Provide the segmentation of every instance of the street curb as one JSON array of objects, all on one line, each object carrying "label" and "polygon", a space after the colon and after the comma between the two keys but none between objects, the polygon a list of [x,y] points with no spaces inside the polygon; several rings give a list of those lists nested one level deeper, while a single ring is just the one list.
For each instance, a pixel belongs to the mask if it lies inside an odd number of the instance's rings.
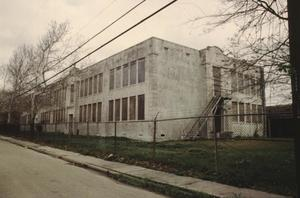
[{"label": "street curb", "polygon": [[[117,171],[113,170],[114,169],[105,168],[86,163],[83,163],[75,160],[69,159],[63,156],[57,155],[38,148],[38,146],[36,147],[28,145],[20,140],[16,140],[9,137],[5,137],[0,135],[0,140],[2,140],[37,152],[43,154],[50,156],[54,158],[60,159],[70,163],[76,166],[88,169],[98,172],[103,175],[107,176],[115,180],[134,186],[153,191],[154,192],[160,193],[164,195],[171,196],[177,198],[208,198],[217,197],[203,192],[199,192],[183,188],[176,186],[147,179],[131,175]],[[132,184],[132,180],[140,183]],[[128,181],[125,181],[120,179],[124,179]],[[33,143],[37,145],[39,144]],[[38,145],[41,146],[43,145]]]}]

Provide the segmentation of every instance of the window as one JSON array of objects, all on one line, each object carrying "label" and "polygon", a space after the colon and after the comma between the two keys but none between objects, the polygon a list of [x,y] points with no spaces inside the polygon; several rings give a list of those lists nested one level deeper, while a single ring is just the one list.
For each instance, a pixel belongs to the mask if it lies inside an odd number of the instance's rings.
[{"label": "window", "polygon": [[125,64],[123,67],[123,87],[128,86],[128,73],[129,75],[128,71],[129,67],[128,69],[128,64]]},{"label": "window", "polygon": [[84,96],[87,96],[88,92],[88,79],[85,79],[84,84],[85,82],[84,86],[85,90],[84,91]]},{"label": "window", "polygon": [[213,71],[214,87],[214,93],[216,96],[221,95],[221,68],[219,67],[213,67]]},{"label": "window", "polygon": [[[257,105],[253,104],[252,105],[252,112],[253,114],[257,114],[257,109],[256,111]],[[252,115],[252,122],[255,123],[257,122],[257,115]]]},{"label": "window", "polygon": [[82,122],[83,121],[82,116],[83,112],[83,108],[84,107],[80,106],[79,118],[79,122]]},{"label": "window", "polygon": [[84,88],[84,82],[82,79],[80,82],[80,97],[83,97],[84,90],[83,92]]},{"label": "window", "polygon": [[236,73],[234,70],[231,74],[231,84],[232,92],[236,92],[237,90],[237,78]]},{"label": "window", "polygon": [[98,87],[98,92],[101,93],[103,89],[102,86],[103,88],[103,73],[100,73],[99,76],[99,80],[98,84],[99,82]]},{"label": "window", "polygon": [[112,89],[114,88],[114,69],[110,70],[110,80],[109,83],[110,81],[109,88]]},{"label": "window", "polygon": [[144,111],[145,113],[144,97],[145,99],[144,95],[139,95],[138,98],[138,120],[144,120],[145,116],[144,113],[145,115]]},{"label": "window", "polygon": [[135,119],[136,109],[136,98],[135,96],[131,96],[130,99],[129,114],[130,112],[129,117],[130,120],[135,120],[136,118]]},{"label": "window", "polygon": [[[263,112],[262,105],[257,105],[257,108],[258,114],[263,114]],[[262,123],[263,117],[263,115],[258,115],[257,117],[257,121],[258,123]]]},{"label": "window", "polygon": [[256,95],[255,88],[256,84],[255,86],[255,80],[253,76],[251,79],[251,95],[255,96]]},{"label": "window", "polygon": [[70,103],[73,103],[74,102],[74,98],[75,88],[74,84],[72,84],[70,90]]},{"label": "window", "polygon": [[132,61],[130,64],[130,84],[135,84],[136,82],[136,61]]},{"label": "window", "polygon": [[94,94],[97,94],[98,89],[97,85],[98,87],[98,75],[95,75],[94,78]]},{"label": "window", "polygon": [[260,86],[261,85],[259,79],[257,79],[256,82],[257,86],[256,84],[256,92],[258,97],[262,96],[261,95],[261,91]]},{"label": "window", "polygon": [[109,103],[109,121],[113,121],[113,108],[114,110],[113,106],[114,102],[113,104],[113,100],[110,100]]},{"label": "window", "polygon": [[95,103],[93,103],[92,110],[92,122],[96,122],[96,116],[97,104]]},{"label": "window", "polygon": [[250,88],[249,77],[250,76],[246,75],[244,77],[244,82],[245,92],[244,93],[248,95],[250,94]]},{"label": "window", "polygon": [[240,101],[239,106],[239,112],[240,116],[239,114],[239,120],[240,122],[244,122],[245,120],[243,113],[244,115],[244,103],[241,103]]},{"label": "window", "polygon": [[120,121],[120,99],[116,99],[118,100],[115,100],[115,121]]},{"label": "window", "polygon": [[87,109],[87,105],[84,105],[83,114],[83,122],[86,122],[86,115]]},{"label": "window", "polygon": [[87,118],[88,120],[86,121],[91,122],[91,104],[88,104],[88,114]]},{"label": "window", "polygon": [[232,114],[234,114],[233,119],[233,121],[238,122],[238,118],[237,113],[238,115],[238,109],[237,102],[232,102]]},{"label": "window", "polygon": [[144,82],[145,80],[145,59],[143,58],[141,59],[139,59],[138,62],[138,83]]},{"label": "window", "polygon": [[116,70],[116,88],[120,88],[121,86],[121,67],[117,67]]},{"label": "window", "polygon": [[102,102],[98,102],[98,106],[97,117],[97,121],[100,122],[101,122],[102,106]]},{"label": "window", "polygon": [[128,110],[128,98],[123,98],[122,101],[122,120],[127,120]]},{"label": "window", "polygon": [[[251,106],[248,102],[246,105],[246,114],[251,114]],[[251,115],[247,115],[246,120],[246,122],[251,123]]]},{"label": "window", "polygon": [[240,93],[244,93],[243,80],[243,74],[242,73],[238,73],[238,89]]},{"label": "window", "polygon": [[89,95],[93,95],[92,94],[93,88],[92,90],[93,86],[93,77],[90,77],[89,80]]}]

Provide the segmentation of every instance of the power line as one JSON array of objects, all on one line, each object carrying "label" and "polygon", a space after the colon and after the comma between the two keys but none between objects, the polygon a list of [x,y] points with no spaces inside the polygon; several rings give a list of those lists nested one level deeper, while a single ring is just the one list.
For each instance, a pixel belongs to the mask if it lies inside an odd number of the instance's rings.
[{"label": "power line", "polygon": [[176,2],[177,0],[173,0],[159,9],[141,20],[127,29],[111,39],[89,53],[73,63],[67,67],[57,73],[53,75],[49,78],[38,84],[32,88],[16,96],[17,97],[21,96],[31,91],[50,80],[62,73],[68,69],[74,66],[78,63],[83,60],[89,56],[102,48],[110,43],[128,32],[133,29],[160,12]]},{"label": "power line", "polygon": [[[120,20],[128,14],[134,10],[139,6],[147,0],[143,0],[131,8],[123,14],[108,25],[95,34],[83,43],[80,45],[75,49],[61,59],[53,65],[49,67],[52,68],[56,66],[80,49],[85,45],[91,41],[93,39],[102,33],[109,28],[114,24]],[[36,80],[37,79],[33,79],[26,84],[28,84]]]}]

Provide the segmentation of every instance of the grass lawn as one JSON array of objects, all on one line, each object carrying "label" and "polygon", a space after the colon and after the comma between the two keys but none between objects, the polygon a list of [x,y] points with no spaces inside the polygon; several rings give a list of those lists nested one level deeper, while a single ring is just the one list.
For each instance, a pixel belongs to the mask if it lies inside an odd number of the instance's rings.
[{"label": "grass lawn", "polygon": [[223,183],[243,187],[248,187],[261,190],[288,195],[296,195],[296,186],[295,165],[293,141],[240,140],[223,140],[218,142],[218,173],[215,172],[215,167],[214,142],[210,140],[188,141],[174,141],[157,143],[155,159],[153,159],[153,148],[151,143],[142,142],[120,138],[117,139],[116,155],[108,158],[109,154],[114,152],[114,138],[89,137],[77,136],[70,137],[60,134],[45,134],[37,140],[37,142],[69,150],[110,160],[133,164],[159,170],[175,173],[179,175],[184,175],[217,181]]}]

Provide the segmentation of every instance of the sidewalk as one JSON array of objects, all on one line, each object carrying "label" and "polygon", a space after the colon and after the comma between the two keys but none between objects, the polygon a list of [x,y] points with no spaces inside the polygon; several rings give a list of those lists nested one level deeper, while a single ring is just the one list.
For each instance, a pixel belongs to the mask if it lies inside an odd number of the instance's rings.
[{"label": "sidewalk", "polygon": [[42,153],[67,161],[75,164],[81,166],[105,173],[108,173],[116,175],[123,175],[137,178],[144,179],[157,183],[175,187],[207,194],[218,197],[235,197],[248,198],[252,197],[259,198],[281,198],[285,197],[285,196],[244,188],[240,188],[218,183],[190,177],[183,176],[179,176],[174,174],[164,172],[126,164],[115,162],[108,161],[98,158],[87,156],[72,152],[41,145],[25,141],[18,140],[8,137],[0,136],[0,140],[7,141],[36,151]]}]

